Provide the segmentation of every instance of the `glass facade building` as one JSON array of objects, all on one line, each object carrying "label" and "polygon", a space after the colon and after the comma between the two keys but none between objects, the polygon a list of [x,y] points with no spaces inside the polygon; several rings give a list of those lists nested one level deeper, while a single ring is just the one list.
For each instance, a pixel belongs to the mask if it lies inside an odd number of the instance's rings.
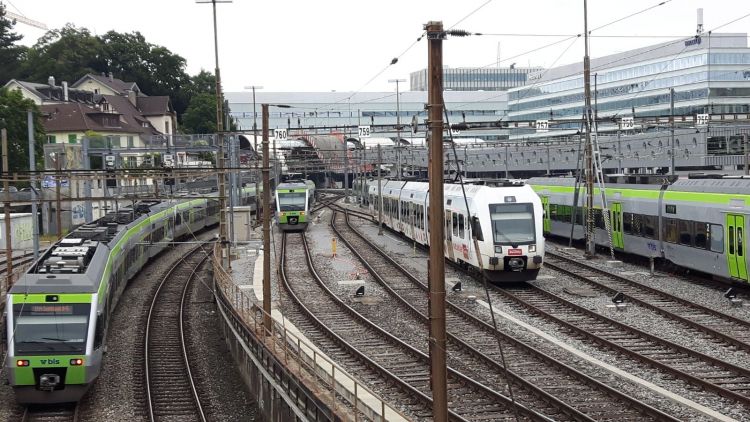
[{"label": "glass facade building", "polygon": [[[748,113],[750,96],[750,50],[747,46],[747,34],[708,34],[660,44],[591,60],[592,106],[599,117],[623,116],[628,117],[667,116],[671,114],[672,89],[674,89],[674,114],[681,115],[736,113]],[[583,116],[584,98],[583,62],[542,71],[530,75],[528,85],[509,90],[509,121],[574,119]]]},{"label": "glass facade building", "polygon": [[[503,91],[526,84],[529,74],[538,72],[543,69],[537,67],[519,68],[514,67],[502,68],[452,68],[444,67],[443,72],[445,90],[460,91]],[[410,90],[415,91],[427,91],[428,85],[427,69],[410,73]]]},{"label": "glass facade building", "polygon": [[[397,108],[400,112],[400,121],[403,126],[402,137],[408,139],[411,132],[409,126],[414,118],[422,126],[427,118],[425,107],[427,100],[427,91],[416,92],[410,91],[400,92],[398,106],[395,92],[271,92],[257,91],[254,111],[252,92],[227,92],[225,95],[230,105],[230,115],[237,120],[240,130],[251,131],[255,120],[260,131],[261,127],[261,103],[290,105],[290,109],[271,107],[269,111],[269,129],[297,129],[311,133],[316,129],[320,134],[329,130],[341,132],[343,127],[353,127],[353,137],[357,137],[357,126],[395,125],[397,121]],[[469,92],[445,91],[444,96],[448,118],[451,123],[499,120],[507,115],[507,93]],[[461,136],[480,137],[487,140],[507,138],[507,129],[495,129]],[[371,135],[381,137],[395,137],[397,133],[385,132]],[[424,133],[414,135],[423,137]]]}]

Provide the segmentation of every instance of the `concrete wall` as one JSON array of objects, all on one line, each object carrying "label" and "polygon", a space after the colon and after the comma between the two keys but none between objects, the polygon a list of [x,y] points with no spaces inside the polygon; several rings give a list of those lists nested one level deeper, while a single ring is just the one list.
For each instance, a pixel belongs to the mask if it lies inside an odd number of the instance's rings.
[{"label": "concrete wall", "polygon": [[[13,213],[11,216],[11,238],[13,250],[30,250],[33,246],[33,226],[32,215],[29,213]],[[0,248],[5,248],[6,236],[5,217],[4,213],[0,213]]]}]

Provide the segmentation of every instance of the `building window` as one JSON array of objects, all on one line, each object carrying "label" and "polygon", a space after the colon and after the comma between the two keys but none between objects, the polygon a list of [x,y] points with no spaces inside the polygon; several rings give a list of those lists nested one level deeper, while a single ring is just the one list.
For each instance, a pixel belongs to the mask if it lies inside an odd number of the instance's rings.
[{"label": "building window", "polygon": [[47,141],[47,143],[56,143],[56,136],[54,135],[47,135],[46,139]]},{"label": "building window", "polygon": [[69,134],[68,137],[68,143],[71,144],[76,144],[77,142],[77,135],[75,134]]},{"label": "building window", "polygon": [[170,123],[169,121],[165,121],[165,134],[170,134]]},{"label": "building window", "polygon": [[133,148],[134,146],[134,137],[132,136],[128,136],[127,139],[127,147],[129,148]]}]

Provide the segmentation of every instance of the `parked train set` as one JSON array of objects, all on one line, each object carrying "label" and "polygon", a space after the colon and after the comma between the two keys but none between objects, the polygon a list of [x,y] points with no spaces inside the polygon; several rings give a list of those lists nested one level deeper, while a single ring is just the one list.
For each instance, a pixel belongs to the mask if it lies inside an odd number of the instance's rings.
[{"label": "parked train set", "polygon": [[[131,207],[124,207],[96,221],[79,227],[47,250],[8,292],[6,299],[6,332],[2,337],[7,345],[6,373],[19,403],[57,403],[78,401],[97,378],[101,369],[109,319],[126,285],[150,259],[164,250],[174,241],[219,223],[219,202],[215,199],[186,197],[172,202],[142,201]],[[242,188],[240,202],[246,205],[255,193],[254,188]]]},{"label": "parked train set", "polygon": [[[612,245],[615,250],[639,256],[662,259],[678,266],[716,276],[723,279],[747,283],[750,272],[747,247],[749,239],[747,231],[750,227],[750,178],[735,178],[715,179],[679,179],[671,183],[655,184],[607,184],[605,190],[611,225]],[[574,178],[531,178],[528,182],[539,195],[544,207],[544,233],[567,238],[571,238],[571,222],[573,218],[575,182]],[[609,247],[609,237],[606,230],[600,193],[597,188],[594,194],[594,238],[596,244]],[[584,238],[584,216],[582,208],[585,199],[585,189],[580,187],[572,235],[577,241]]]},{"label": "parked train set", "polygon": [[[444,246],[446,258],[462,266],[481,271],[494,283],[527,281],[535,279],[543,264],[545,241],[542,231],[543,208],[539,197],[529,186],[518,180],[499,180],[482,185],[476,184],[465,184],[466,201],[460,184],[446,184],[444,188]],[[381,185],[383,205],[383,224],[424,246],[429,246],[429,183],[388,181]],[[370,180],[366,184],[368,208],[373,215],[378,215],[378,182]],[[473,240],[474,233],[478,240],[481,264],[478,260]]]}]

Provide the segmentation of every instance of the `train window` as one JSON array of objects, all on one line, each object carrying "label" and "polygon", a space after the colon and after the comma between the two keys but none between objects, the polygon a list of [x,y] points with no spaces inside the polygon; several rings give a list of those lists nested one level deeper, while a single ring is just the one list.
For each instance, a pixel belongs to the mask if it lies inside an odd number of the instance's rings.
[{"label": "train window", "polygon": [[729,235],[728,241],[729,245],[729,254],[732,255],[735,253],[734,242],[734,226],[729,226],[729,231],[728,229]]},{"label": "train window", "polygon": [[744,254],[743,239],[744,239],[743,232],[743,228],[741,227],[737,227],[737,256],[743,256]]},{"label": "train window", "polygon": [[478,241],[483,241],[483,235],[479,218],[475,216],[471,218],[472,227],[471,228],[474,235]]},{"label": "train window", "polygon": [[724,237],[723,226],[715,224],[711,224],[709,232],[710,246],[710,250],[715,252],[724,253]]},{"label": "train window", "polygon": [[549,204],[549,219],[554,221],[557,220],[557,205],[555,204]]},{"label": "train window", "polygon": [[669,218],[664,218],[664,231],[663,235],[666,242],[673,243],[678,243],[678,220]]},{"label": "train window", "polygon": [[665,210],[667,214],[676,214],[676,205],[667,205],[665,206],[666,210]]},{"label": "train window", "polygon": [[627,234],[632,234],[632,220],[633,216],[632,213],[623,213],[623,232]]},{"label": "train window", "polygon": [[460,214],[462,215],[459,215],[459,237],[464,238],[465,238],[464,216],[464,215]]},{"label": "train window", "polygon": [[104,314],[100,313],[97,317],[96,323],[94,343],[94,348],[99,349],[103,343],[105,328],[105,321]]},{"label": "train window", "polygon": [[683,245],[692,246],[692,242],[693,222],[685,220],[679,220],[679,244]]},{"label": "train window", "polygon": [[695,227],[694,246],[697,248],[708,249],[708,231],[709,227],[708,223],[696,222]]},{"label": "train window", "polygon": [[452,214],[452,220],[453,232],[453,236],[458,236],[458,218],[456,213]]},{"label": "train window", "polygon": [[594,217],[595,227],[601,229],[605,229],[605,227],[602,210],[600,209],[595,209],[593,213]]},{"label": "train window", "polygon": [[656,238],[657,218],[654,216],[643,216],[643,235],[644,237],[653,239]]}]

